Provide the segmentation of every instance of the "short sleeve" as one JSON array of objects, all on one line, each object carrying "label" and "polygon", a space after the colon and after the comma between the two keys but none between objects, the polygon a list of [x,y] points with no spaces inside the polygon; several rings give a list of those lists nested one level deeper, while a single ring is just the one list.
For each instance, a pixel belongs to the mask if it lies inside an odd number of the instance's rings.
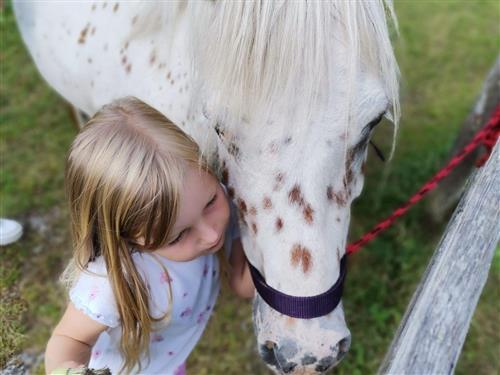
[{"label": "short sleeve", "polygon": [[102,324],[113,328],[119,326],[119,314],[117,309],[114,295],[107,275],[105,263],[103,257],[98,257],[95,261],[89,262],[86,270],[80,273],[69,293],[70,299],[76,308],[80,310],[94,320]]}]

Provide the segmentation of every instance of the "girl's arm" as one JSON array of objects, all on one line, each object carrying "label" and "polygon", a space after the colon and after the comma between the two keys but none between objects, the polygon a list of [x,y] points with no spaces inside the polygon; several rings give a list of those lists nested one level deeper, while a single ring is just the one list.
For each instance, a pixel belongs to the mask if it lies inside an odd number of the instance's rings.
[{"label": "girl's arm", "polygon": [[254,298],[255,288],[251,277],[249,268],[243,249],[240,239],[235,239],[232,245],[232,249],[229,261],[231,265],[230,286],[236,293],[238,295],[243,298]]},{"label": "girl's arm", "polygon": [[75,307],[71,302],[69,304],[63,316],[53,332],[51,337],[48,342],[45,354],[45,365],[46,373],[50,374],[54,369],[62,367],[78,367],[78,365],[87,365],[89,361],[92,347],[95,343],[100,333],[104,331],[108,327],[93,320]]}]

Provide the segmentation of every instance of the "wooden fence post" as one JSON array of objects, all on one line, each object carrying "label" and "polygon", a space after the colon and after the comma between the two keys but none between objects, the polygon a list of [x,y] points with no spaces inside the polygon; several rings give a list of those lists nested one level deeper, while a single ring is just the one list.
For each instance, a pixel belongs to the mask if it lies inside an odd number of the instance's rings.
[{"label": "wooden fence post", "polygon": [[418,287],[414,294],[386,356],[379,370],[380,374],[448,374],[453,373],[477,303],[487,278],[492,259],[500,236],[500,141],[495,147],[487,163],[470,177],[464,196],[455,211]]}]

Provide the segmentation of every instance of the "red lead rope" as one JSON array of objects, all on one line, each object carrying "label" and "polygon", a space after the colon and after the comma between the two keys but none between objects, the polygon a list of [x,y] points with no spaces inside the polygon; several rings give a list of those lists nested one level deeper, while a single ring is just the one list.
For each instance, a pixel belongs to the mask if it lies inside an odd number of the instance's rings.
[{"label": "red lead rope", "polygon": [[347,246],[347,253],[350,254],[356,252],[363,246],[377,236],[383,231],[392,225],[395,220],[406,213],[410,207],[419,201],[429,192],[436,188],[438,183],[444,178],[470,153],[481,144],[485,146],[486,150],[485,154],[480,158],[476,164],[477,167],[481,167],[489,157],[500,135],[500,106],[497,106],[492,116],[486,124],[475,136],[470,143],[463,148],[456,156],[414,195],[404,204],[393,212],[388,218],[382,221],[358,240],[352,243]]}]

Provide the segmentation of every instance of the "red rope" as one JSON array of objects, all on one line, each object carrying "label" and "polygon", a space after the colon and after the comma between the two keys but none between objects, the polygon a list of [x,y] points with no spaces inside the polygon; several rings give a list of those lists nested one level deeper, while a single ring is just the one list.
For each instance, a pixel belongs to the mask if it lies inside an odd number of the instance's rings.
[{"label": "red rope", "polygon": [[485,146],[486,151],[476,163],[476,167],[481,167],[489,157],[500,135],[500,105],[498,105],[490,119],[482,129],[478,131],[470,143],[463,148],[455,157],[415,194],[404,204],[395,210],[389,217],[382,221],[358,240],[352,243],[347,246],[347,253],[350,254],[356,252],[363,246],[377,236],[383,231],[391,226],[397,218],[404,215],[409,209],[412,206],[419,201],[428,193],[437,187],[437,184],[444,178],[470,153],[481,144]]}]

